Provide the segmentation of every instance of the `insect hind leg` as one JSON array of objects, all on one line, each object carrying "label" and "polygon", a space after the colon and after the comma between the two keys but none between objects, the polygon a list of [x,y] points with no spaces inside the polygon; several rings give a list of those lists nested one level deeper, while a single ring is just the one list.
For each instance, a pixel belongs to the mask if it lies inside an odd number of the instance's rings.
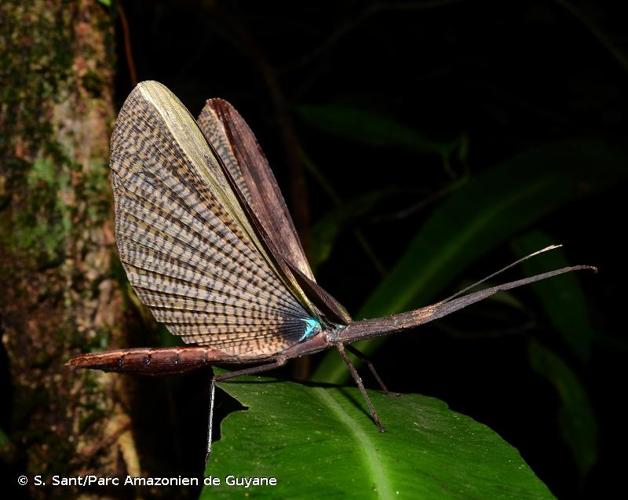
[{"label": "insect hind leg", "polygon": [[348,344],[345,346],[348,351],[353,354],[364,363],[366,364],[370,371],[373,376],[377,382],[381,389],[385,394],[389,394],[390,392],[376,370],[374,364],[368,359],[369,358],[356,348]]},{"label": "insect hind leg", "polygon": [[278,357],[275,361],[261,365],[254,366],[230,372],[216,376],[212,376],[210,388],[209,408],[208,425],[207,444],[205,463],[207,464],[211,453],[212,446],[213,420],[215,396],[215,391],[216,383],[226,381],[239,376],[250,375],[265,372],[284,365],[286,361],[286,357]]}]

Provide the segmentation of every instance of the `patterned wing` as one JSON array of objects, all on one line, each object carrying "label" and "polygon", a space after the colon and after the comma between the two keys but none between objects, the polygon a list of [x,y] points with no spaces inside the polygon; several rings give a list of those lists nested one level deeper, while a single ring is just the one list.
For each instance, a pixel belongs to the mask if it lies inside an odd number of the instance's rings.
[{"label": "patterned wing", "polygon": [[330,320],[337,323],[348,324],[351,319],[345,308],[321,287],[317,283],[304,252],[280,189],[264,154],[253,133],[243,118],[231,104],[222,99],[214,98],[207,101],[198,119],[198,124],[209,144],[213,147],[237,187],[261,229],[261,236],[272,235],[272,241],[268,242],[277,263],[285,262],[289,265],[282,272],[293,276],[310,301]]},{"label": "patterned wing", "polygon": [[186,342],[215,347],[235,356],[275,354],[298,342],[307,330],[313,311],[298,285],[278,272],[252,228],[218,162],[189,112],[167,88],[156,82],[142,82],[129,95],[119,115],[112,138],[111,155],[111,174],[115,202],[116,236],[120,257],[132,286],[157,319]]}]

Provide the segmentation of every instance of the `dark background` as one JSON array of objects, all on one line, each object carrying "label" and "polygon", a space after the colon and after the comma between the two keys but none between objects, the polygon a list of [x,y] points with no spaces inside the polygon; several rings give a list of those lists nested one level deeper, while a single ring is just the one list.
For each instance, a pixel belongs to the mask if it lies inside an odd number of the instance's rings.
[{"label": "dark background", "polygon": [[[208,97],[225,97],[240,111],[257,136],[278,179],[313,263],[318,281],[355,315],[400,260],[410,242],[435,212],[472,180],[535,148],[558,144],[567,149],[596,140],[627,156],[628,46],[624,12],[612,2],[574,1],[353,1],[319,2],[169,1],[139,0],[115,4],[117,57],[116,100],[119,108],[137,80],[156,79],[170,88],[196,117]],[[570,264],[595,264],[601,272],[578,276],[593,334],[590,356],[583,361],[554,329],[538,295],[530,287],[512,293],[519,305],[497,300],[488,301],[410,333],[392,337],[370,356],[391,390],[436,396],[455,410],[488,425],[513,446],[558,497],[604,497],[623,492],[626,446],[624,405],[628,346],[623,321],[625,271],[623,240],[628,162],[621,163],[623,171],[602,189],[583,193],[496,244],[438,290],[421,294],[436,300],[514,260],[512,241],[534,229],[565,245],[564,255]],[[133,416],[145,466],[152,475],[201,475],[205,443],[208,376],[202,374],[136,382],[143,403]],[[569,370],[569,377],[535,368],[530,345],[544,344]],[[324,356],[318,355],[305,364],[287,366],[278,376],[308,380]],[[163,330],[146,334],[145,324],[138,317],[132,345],[172,341]],[[580,438],[595,458],[593,465],[583,468],[577,451]],[[222,392],[218,412],[223,416],[238,405]],[[585,165],[590,180],[605,159]],[[583,397],[574,406],[565,402],[574,391]],[[503,280],[520,278],[524,272],[516,268]],[[328,259],[320,257],[323,244],[330,245]],[[337,229],[337,238],[327,238],[330,225]],[[419,265],[406,279],[421,275]]]}]

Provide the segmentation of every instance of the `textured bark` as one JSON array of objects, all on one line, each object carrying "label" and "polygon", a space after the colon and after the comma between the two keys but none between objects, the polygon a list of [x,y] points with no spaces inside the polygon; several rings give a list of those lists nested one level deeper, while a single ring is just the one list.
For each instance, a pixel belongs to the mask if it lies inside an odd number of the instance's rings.
[{"label": "textured bark", "polygon": [[26,464],[25,474],[75,474],[93,472],[101,476],[140,472],[128,414],[124,379],[105,374],[73,371],[63,365],[74,354],[113,344],[124,345],[124,290],[116,278],[107,163],[109,137],[113,120],[112,87],[113,63],[113,18],[108,8],[94,0],[42,1],[3,0],[0,4],[0,65],[3,81],[0,87],[0,309],[2,338],[8,361],[13,392],[12,423],[6,431],[18,454],[17,460]]}]

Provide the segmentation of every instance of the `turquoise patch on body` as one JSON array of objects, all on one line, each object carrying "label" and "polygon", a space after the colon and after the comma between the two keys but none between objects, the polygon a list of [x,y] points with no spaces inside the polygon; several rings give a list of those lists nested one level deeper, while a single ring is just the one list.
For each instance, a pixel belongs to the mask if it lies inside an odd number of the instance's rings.
[{"label": "turquoise patch on body", "polygon": [[311,317],[303,320],[305,324],[305,330],[299,341],[300,342],[310,338],[318,333],[322,330],[322,326],[318,319]]}]

